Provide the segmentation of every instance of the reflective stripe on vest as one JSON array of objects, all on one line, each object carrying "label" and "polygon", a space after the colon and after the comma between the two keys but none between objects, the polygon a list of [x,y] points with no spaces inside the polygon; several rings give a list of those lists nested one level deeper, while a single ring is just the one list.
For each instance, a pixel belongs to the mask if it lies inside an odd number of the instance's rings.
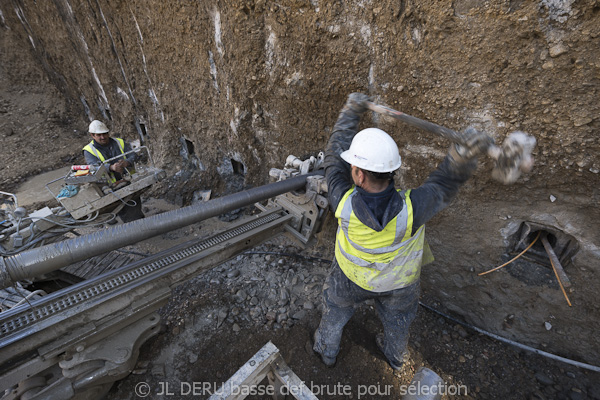
[{"label": "reflective stripe on vest", "polygon": [[[99,159],[103,163],[105,159],[101,152],[96,149],[94,145],[94,141],[93,140],[83,148],[83,151],[87,151]],[[115,138],[122,155],[124,152],[124,140],[120,138]],[[108,183],[115,183],[116,179],[111,171],[108,174]]]},{"label": "reflective stripe on vest", "polygon": [[344,196],[339,204],[335,215],[339,222],[336,240],[335,255],[340,267],[349,279],[364,289],[375,292],[383,292],[408,286],[416,282],[420,277],[421,266],[434,260],[425,241],[425,227],[421,226],[412,237],[413,213],[410,197],[410,191],[399,191],[405,205],[400,213],[384,227],[382,231],[378,232],[363,224],[355,215],[352,208],[352,198],[358,193],[353,186]]}]

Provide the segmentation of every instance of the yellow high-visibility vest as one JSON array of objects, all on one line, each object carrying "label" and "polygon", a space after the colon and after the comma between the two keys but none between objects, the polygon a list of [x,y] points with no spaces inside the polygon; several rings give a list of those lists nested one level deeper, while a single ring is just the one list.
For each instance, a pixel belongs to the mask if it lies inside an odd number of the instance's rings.
[{"label": "yellow high-visibility vest", "polygon": [[[101,152],[96,149],[94,145],[94,141],[93,140],[83,148],[83,151],[87,151],[97,157],[102,163],[105,159]],[[124,154],[124,140],[120,138],[114,138],[118,143],[121,154]],[[115,183],[116,179],[113,173],[109,171],[108,176],[108,183]]]},{"label": "yellow high-visibility vest", "polygon": [[364,289],[375,292],[383,292],[397,289],[411,285],[419,279],[422,266],[433,261],[433,256],[425,239],[425,225],[421,226],[414,235],[411,235],[413,227],[413,211],[410,196],[410,190],[397,192],[402,196],[405,205],[400,213],[384,227],[382,231],[378,232],[363,224],[356,216],[352,208],[352,197],[358,194],[354,186],[345,193],[336,210],[335,216],[338,220],[339,225],[337,231],[335,253],[336,259],[342,270],[349,279]]}]

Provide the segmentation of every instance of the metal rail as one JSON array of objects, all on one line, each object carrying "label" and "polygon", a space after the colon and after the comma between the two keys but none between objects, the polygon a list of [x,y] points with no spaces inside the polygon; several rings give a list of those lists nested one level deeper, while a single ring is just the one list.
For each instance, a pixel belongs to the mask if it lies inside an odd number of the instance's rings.
[{"label": "metal rail", "polygon": [[[15,384],[25,378],[24,371],[31,377],[33,365],[42,369],[44,365],[83,343],[88,346],[110,335],[155,311],[168,301],[171,288],[198,275],[204,270],[220,263],[284,231],[284,227],[293,217],[280,209],[274,209],[247,220],[242,221],[225,231],[211,237],[186,243],[89,280],[80,283],[0,314],[0,359],[4,360],[0,366],[0,381]],[[17,365],[32,364],[27,368],[21,371]],[[27,360],[45,360],[34,364]]]},{"label": "metal rail", "polygon": [[29,279],[55,270],[82,260],[150,238],[221,214],[271,198],[284,193],[300,189],[306,184],[307,177],[315,174],[307,174],[226,196],[217,199],[156,215],[65,241],[21,252],[13,256],[0,258],[0,288],[5,288],[20,280]]}]

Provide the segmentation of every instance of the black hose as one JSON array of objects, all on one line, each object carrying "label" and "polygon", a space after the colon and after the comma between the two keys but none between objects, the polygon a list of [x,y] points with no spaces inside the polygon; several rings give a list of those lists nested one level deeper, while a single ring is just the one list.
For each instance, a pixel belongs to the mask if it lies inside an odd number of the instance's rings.
[{"label": "black hose", "polygon": [[533,352],[539,355],[579,367],[591,370],[596,372],[600,372],[600,367],[580,362],[562,357],[519,343],[484,330],[457,319],[421,302],[418,303],[425,308],[442,316],[447,319],[474,330],[480,333],[497,340],[511,345],[527,351]]}]

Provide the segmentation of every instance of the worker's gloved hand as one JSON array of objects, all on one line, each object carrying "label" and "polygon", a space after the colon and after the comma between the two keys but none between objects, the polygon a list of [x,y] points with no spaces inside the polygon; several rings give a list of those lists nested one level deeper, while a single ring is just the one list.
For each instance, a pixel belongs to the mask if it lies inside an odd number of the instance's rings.
[{"label": "worker's gloved hand", "polygon": [[479,131],[472,127],[468,127],[463,133],[465,140],[465,144],[456,144],[451,147],[450,154],[456,163],[460,163],[469,161],[481,154],[485,154],[490,146],[491,146],[495,143],[493,138],[487,134]]},{"label": "worker's gloved hand", "polygon": [[126,160],[119,160],[119,161],[113,164],[111,164],[110,169],[115,172],[122,174],[124,170],[129,164]]},{"label": "worker's gloved hand", "polygon": [[468,127],[464,132],[465,137],[467,142],[465,146],[468,150],[471,156],[476,156],[479,154],[486,153],[490,146],[494,145],[495,143],[494,139],[489,135],[483,132],[479,131],[472,127]]},{"label": "worker's gloved hand", "polygon": [[367,102],[371,101],[370,97],[364,94],[360,93],[351,93],[348,97],[346,104],[346,107],[358,114],[364,113],[367,109]]}]

